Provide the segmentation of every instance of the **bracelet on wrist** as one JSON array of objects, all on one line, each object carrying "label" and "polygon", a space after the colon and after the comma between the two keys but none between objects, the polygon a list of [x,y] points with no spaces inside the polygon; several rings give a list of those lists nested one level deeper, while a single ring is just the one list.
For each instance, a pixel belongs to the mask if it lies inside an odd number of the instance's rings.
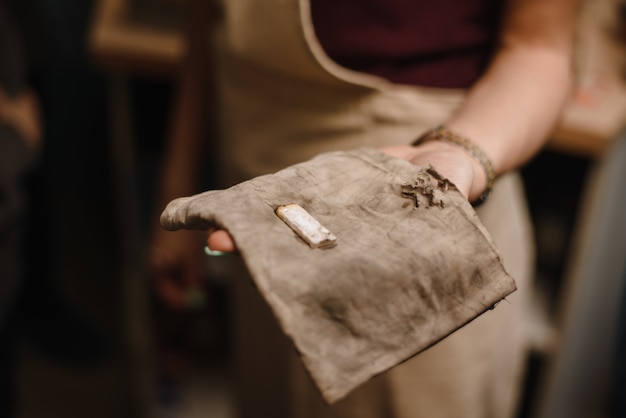
[{"label": "bracelet on wrist", "polygon": [[468,139],[451,131],[441,125],[429,131],[415,140],[411,145],[418,145],[431,140],[437,140],[450,142],[463,148],[473,157],[477,160],[485,172],[487,183],[485,189],[478,199],[472,203],[475,207],[480,205],[486,201],[492,191],[496,176],[495,170],[490,159],[481,148]]}]

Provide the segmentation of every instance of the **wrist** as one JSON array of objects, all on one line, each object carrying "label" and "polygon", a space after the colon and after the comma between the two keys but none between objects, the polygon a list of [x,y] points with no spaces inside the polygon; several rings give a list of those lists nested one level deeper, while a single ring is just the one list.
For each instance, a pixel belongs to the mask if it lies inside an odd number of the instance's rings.
[{"label": "wrist", "polygon": [[468,157],[472,167],[473,175],[470,189],[468,192],[468,199],[476,206],[482,204],[488,197],[491,192],[496,176],[495,170],[492,162],[485,152],[469,139],[455,133],[442,126],[439,126],[426,133],[412,143],[415,145],[444,148],[458,152],[462,152]]}]

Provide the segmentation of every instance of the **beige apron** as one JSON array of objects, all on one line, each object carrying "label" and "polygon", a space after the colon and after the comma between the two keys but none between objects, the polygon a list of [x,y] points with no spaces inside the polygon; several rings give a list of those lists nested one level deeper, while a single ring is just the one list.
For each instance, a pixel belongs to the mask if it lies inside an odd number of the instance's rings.
[{"label": "beige apron", "polygon": [[[459,91],[395,85],[375,76],[359,73],[340,67],[327,57],[314,36],[308,0],[227,0],[224,5],[224,25],[220,35],[222,156],[224,174],[231,184],[305,160],[323,151],[369,146],[376,147],[413,141],[419,134],[445,120],[460,102],[463,94]],[[489,201],[479,209],[479,215],[502,253],[507,270],[516,279],[518,290],[495,310],[485,314],[448,338],[405,363],[375,378],[333,406],[327,406],[305,372],[290,342],[283,336],[265,303],[246,280],[234,280],[235,383],[239,416],[246,418],[366,418],[465,417],[469,418],[510,417],[514,414],[523,375],[528,336],[525,313],[533,261],[529,223],[518,175],[510,174],[500,178]]]}]

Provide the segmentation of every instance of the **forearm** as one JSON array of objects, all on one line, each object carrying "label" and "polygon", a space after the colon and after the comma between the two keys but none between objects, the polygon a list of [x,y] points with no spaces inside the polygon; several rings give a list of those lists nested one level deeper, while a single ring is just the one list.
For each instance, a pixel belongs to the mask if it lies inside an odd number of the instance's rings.
[{"label": "forearm", "polygon": [[207,150],[206,144],[208,127],[207,122],[211,109],[208,108],[208,97],[210,93],[208,51],[206,33],[208,33],[208,10],[205,0],[195,0],[187,3],[187,52],[179,72],[176,95],[172,110],[172,118],[162,166],[161,192],[159,199],[161,207],[174,198],[195,193],[201,165]]},{"label": "forearm", "polygon": [[163,159],[161,175],[161,193],[160,200],[163,205],[173,198],[191,194],[195,192],[200,166],[204,152],[203,142],[204,138],[204,124],[202,114],[205,110],[202,105],[203,100],[200,96],[200,89],[196,87],[195,91],[191,80],[182,80],[177,97],[174,103],[171,124]]},{"label": "forearm", "polygon": [[497,173],[502,173],[520,166],[541,148],[555,125],[569,93],[572,78],[570,54],[566,51],[535,47],[510,47],[500,51],[484,77],[470,90],[464,103],[446,124],[449,129],[469,138],[491,158]]},{"label": "forearm", "polygon": [[[557,122],[570,91],[572,80],[572,51],[578,11],[578,0],[507,0],[496,51],[487,71],[469,90],[463,102],[456,111],[444,124],[446,129],[431,132],[412,150],[392,149],[386,151],[418,164],[431,163],[452,180],[470,201],[474,201],[489,191],[494,176],[519,167],[536,153],[546,141]],[[447,141],[428,141],[441,138]]]}]

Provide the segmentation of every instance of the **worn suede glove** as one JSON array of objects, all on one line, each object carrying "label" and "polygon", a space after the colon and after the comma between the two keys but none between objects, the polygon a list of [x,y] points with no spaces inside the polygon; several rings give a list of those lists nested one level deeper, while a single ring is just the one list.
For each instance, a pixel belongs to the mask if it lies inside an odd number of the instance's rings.
[{"label": "worn suede glove", "polygon": [[[365,148],[352,151],[326,153],[273,174],[258,177],[224,190],[212,191],[172,201],[162,214],[161,223],[166,229],[221,227],[231,234],[259,291],[272,309],[283,331],[291,338],[305,365],[326,401],[331,403],[343,397],[360,384],[424,350],[491,308],[516,288],[514,281],[504,270],[499,253],[472,207],[456,187],[429,167],[419,167],[372,149]],[[312,248],[274,213],[279,205],[298,203],[337,237],[337,244],[329,249]]]}]

